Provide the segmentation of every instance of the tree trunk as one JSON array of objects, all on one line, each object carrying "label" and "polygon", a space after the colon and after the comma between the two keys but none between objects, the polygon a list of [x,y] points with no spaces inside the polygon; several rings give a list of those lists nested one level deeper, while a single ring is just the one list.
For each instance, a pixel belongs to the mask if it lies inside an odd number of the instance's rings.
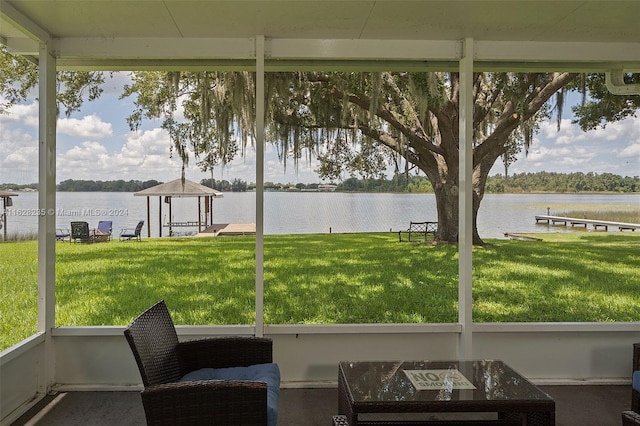
[{"label": "tree trunk", "polygon": [[[458,234],[459,230],[459,189],[458,185],[445,182],[434,185],[434,191],[438,216],[438,231],[436,235],[436,240],[453,244],[457,243],[459,238]],[[473,245],[485,245],[480,237],[477,228],[477,216],[480,204],[481,197],[478,192],[479,188],[476,188],[474,183],[473,194],[472,209],[472,235]]]},{"label": "tree trunk", "polygon": [[434,185],[434,191],[438,216],[438,230],[436,236],[436,240],[451,243],[456,243],[458,239],[458,201],[459,197],[457,184],[452,185],[445,182],[440,184]]}]

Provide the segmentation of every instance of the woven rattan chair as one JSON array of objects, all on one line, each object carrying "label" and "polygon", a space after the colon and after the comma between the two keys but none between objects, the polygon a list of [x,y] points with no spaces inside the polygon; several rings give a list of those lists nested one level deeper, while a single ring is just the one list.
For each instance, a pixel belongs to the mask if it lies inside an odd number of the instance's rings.
[{"label": "woven rattan chair", "polygon": [[[258,364],[272,366],[272,344],[271,339],[252,337],[220,337],[180,342],[165,302],[161,301],[137,317],[123,332],[132,350],[142,378],[144,389],[141,394],[148,425],[268,425],[267,383],[257,381],[237,380],[216,380],[180,381],[183,376],[190,372],[215,369],[219,371],[235,370],[228,367],[249,367]],[[276,387],[279,387],[279,373],[278,369]],[[269,389],[277,395],[278,389]],[[275,425],[275,421],[271,417],[271,424]]]},{"label": "woven rattan chair", "polygon": [[640,392],[638,388],[640,388],[640,343],[635,343],[633,346],[632,382],[631,395],[631,410],[622,413],[622,420],[623,426],[640,426]]},{"label": "woven rattan chair", "polygon": [[71,222],[71,231],[70,242],[72,241],[76,242],[87,243],[93,242],[93,239],[90,233],[89,226],[87,222]]},{"label": "woven rattan chair", "polygon": [[622,414],[622,422],[623,426],[636,426],[640,425],[640,414],[637,413],[633,411],[624,411]]}]

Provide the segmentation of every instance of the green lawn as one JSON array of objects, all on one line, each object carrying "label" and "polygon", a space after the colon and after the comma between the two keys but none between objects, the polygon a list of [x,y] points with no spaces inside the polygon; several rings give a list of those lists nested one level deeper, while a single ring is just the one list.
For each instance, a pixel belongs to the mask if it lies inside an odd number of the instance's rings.
[{"label": "green lawn", "polygon": [[[276,324],[391,323],[453,322],[457,321],[457,246],[397,242],[397,234],[364,234],[282,235],[265,237],[265,322]],[[145,308],[164,297],[177,324],[245,324],[254,322],[255,241],[253,237],[205,238],[145,239],[142,243],[116,241],[88,245],[57,243],[57,325],[124,325]],[[640,233],[577,232],[557,234],[540,234],[542,242],[489,240],[487,246],[474,248],[474,318],[475,322],[549,321],[640,321]],[[37,265],[37,245],[35,241],[0,243],[0,273],[3,277],[0,317],[0,350],[34,333],[36,329]]]}]

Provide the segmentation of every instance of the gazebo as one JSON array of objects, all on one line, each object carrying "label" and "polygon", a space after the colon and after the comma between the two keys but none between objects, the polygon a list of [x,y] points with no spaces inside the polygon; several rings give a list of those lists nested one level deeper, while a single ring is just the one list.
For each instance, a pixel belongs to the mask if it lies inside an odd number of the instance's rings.
[{"label": "gazebo", "polygon": [[[95,1],[1,0],[0,5],[0,44],[39,65],[39,210],[56,210],[56,70],[155,71],[241,70],[255,73],[256,92],[256,171],[255,323],[231,326],[180,326],[181,337],[239,334],[271,337],[282,369],[282,382],[301,387],[335,382],[338,360],[417,358],[487,358],[516,360],[516,368],[528,377],[550,383],[608,383],[629,381],[632,343],[640,340],[640,322],[610,323],[479,323],[472,320],[472,220],[473,74],[485,71],[526,72],[570,71],[606,73],[609,90],[615,93],[640,93],[638,85],[624,84],[624,72],[640,72],[640,1],[577,0],[467,1],[424,0],[300,1],[263,0],[233,2],[219,0],[188,2],[178,0],[120,1]],[[459,236],[458,317],[450,323],[380,324],[264,324],[264,223],[265,73],[293,70],[346,71],[398,70],[407,72],[450,71],[460,75],[459,128]],[[0,354],[0,424],[9,424],[51,391],[129,389],[139,387],[140,379],[120,326],[76,327],[56,323],[56,279],[55,214],[38,217],[38,317],[36,334]]]},{"label": "gazebo", "polygon": [[0,197],[2,200],[3,205],[2,208],[2,213],[0,217],[0,227],[3,231],[3,241],[7,241],[7,207],[14,205],[11,197],[19,195],[16,193],[5,191],[0,191]]},{"label": "gazebo", "polygon": [[[219,191],[186,179],[177,179],[172,181],[154,186],[134,193],[133,196],[147,197],[147,226],[148,236],[151,236],[150,198],[158,196],[158,228],[159,236],[162,237],[162,230],[163,226],[168,228],[169,236],[173,236],[173,228],[178,227],[197,227],[199,232],[204,228],[213,224],[213,198],[223,198],[223,193]],[[197,198],[198,221],[173,221],[172,208],[172,198],[180,198],[193,197]],[[168,204],[169,214],[169,220],[163,225],[162,214],[162,199]],[[204,206],[204,213],[202,209]]]}]

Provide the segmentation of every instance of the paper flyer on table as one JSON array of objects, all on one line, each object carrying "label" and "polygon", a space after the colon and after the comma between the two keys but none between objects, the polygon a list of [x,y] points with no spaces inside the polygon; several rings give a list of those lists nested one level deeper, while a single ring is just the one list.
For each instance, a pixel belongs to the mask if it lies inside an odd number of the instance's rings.
[{"label": "paper flyer on table", "polygon": [[427,370],[403,370],[416,389],[421,390],[458,389],[477,389],[474,385],[456,369],[431,369]]}]

